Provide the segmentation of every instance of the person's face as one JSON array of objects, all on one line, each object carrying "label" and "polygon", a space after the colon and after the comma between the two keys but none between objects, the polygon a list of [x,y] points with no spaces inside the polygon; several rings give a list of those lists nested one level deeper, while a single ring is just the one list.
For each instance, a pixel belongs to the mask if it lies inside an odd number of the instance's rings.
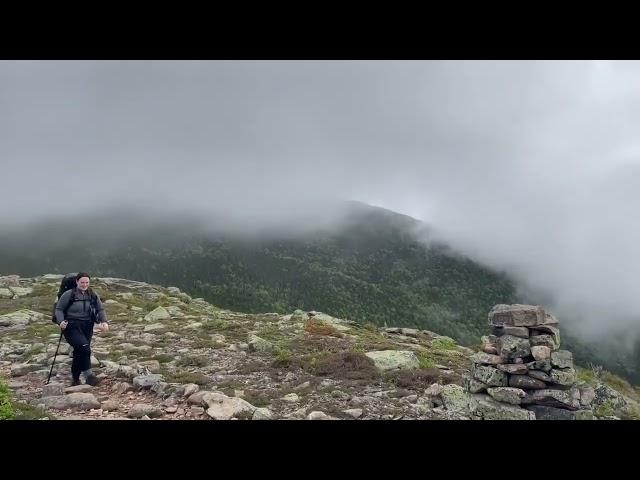
[{"label": "person's face", "polygon": [[86,291],[89,287],[90,283],[90,279],[87,277],[81,277],[81,278],[77,280],[77,284],[78,288],[82,291]]}]

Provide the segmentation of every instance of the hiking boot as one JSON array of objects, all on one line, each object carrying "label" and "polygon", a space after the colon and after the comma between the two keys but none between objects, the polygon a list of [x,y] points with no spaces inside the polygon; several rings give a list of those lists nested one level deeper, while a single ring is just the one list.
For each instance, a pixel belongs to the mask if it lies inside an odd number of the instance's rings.
[{"label": "hiking boot", "polygon": [[81,385],[81,383],[79,379],[73,379],[72,382],[72,386],[76,386]]},{"label": "hiking boot", "polygon": [[85,383],[92,386],[97,386],[100,382],[100,380],[96,375],[92,374],[86,378],[86,379]]}]

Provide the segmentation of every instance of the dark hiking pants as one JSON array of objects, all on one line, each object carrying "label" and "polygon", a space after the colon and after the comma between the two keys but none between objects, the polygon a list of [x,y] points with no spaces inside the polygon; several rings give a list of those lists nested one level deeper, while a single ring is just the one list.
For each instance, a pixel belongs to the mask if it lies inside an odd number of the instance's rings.
[{"label": "dark hiking pants", "polygon": [[66,340],[73,348],[73,354],[71,370],[72,374],[74,380],[78,380],[81,372],[91,368],[91,352],[90,345],[93,333],[94,322],[88,321],[74,321],[69,322],[64,332],[64,336]]}]

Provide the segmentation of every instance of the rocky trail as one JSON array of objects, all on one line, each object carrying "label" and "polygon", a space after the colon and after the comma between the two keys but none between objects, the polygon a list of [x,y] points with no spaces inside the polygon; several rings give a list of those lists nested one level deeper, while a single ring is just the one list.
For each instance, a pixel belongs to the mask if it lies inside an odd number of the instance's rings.
[{"label": "rocky trail", "polygon": [[[49,386],[45,384],[59,337],[59,328],[50,321],[50,313],[61,276],[50,274],[34,278],[0,277],[0,377],[30,418],[105,420],[112,419],[206,420],[253,419],[360,419],[481,419],[478,398],[467,389],[475,352],[433,332],[406,328],[380,328],[333,317],[321,312],[247,314],[223,310],[172,287],[168,288],[125,279],[94,278],[91,285],[103,300],[111,326],[109,333],[95,333],[92,345],[92,367],[102,382],[97,386],[70,387],[70,350],[63,339]],[[600,418],[624,418],[637,404],[637,390],[625,385],[622,392],[594,378],[594,405],[601,408]],[[491,416],[500,418],[500,408]]]}]

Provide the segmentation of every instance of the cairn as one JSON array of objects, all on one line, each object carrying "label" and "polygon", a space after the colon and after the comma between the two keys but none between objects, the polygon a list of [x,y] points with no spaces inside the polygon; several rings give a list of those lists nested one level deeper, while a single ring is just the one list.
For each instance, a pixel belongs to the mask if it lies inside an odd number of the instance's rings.
[{"label": "cairn", "polygon": [[560,350],[560,333],[558,320],[539,306],[514,304],[510,305],[499,304],[493,307],[488,316],[491,335],[482,337],[482,351],[472,355],[473,367],[466,386],[474,399],[474,413],[476,417],[488,419],[528,419],[549,420],[572,419],[593,419],[593,414],[590,408],[593,397],[593,389],[576,387],[577,379],[571,351]]}]

